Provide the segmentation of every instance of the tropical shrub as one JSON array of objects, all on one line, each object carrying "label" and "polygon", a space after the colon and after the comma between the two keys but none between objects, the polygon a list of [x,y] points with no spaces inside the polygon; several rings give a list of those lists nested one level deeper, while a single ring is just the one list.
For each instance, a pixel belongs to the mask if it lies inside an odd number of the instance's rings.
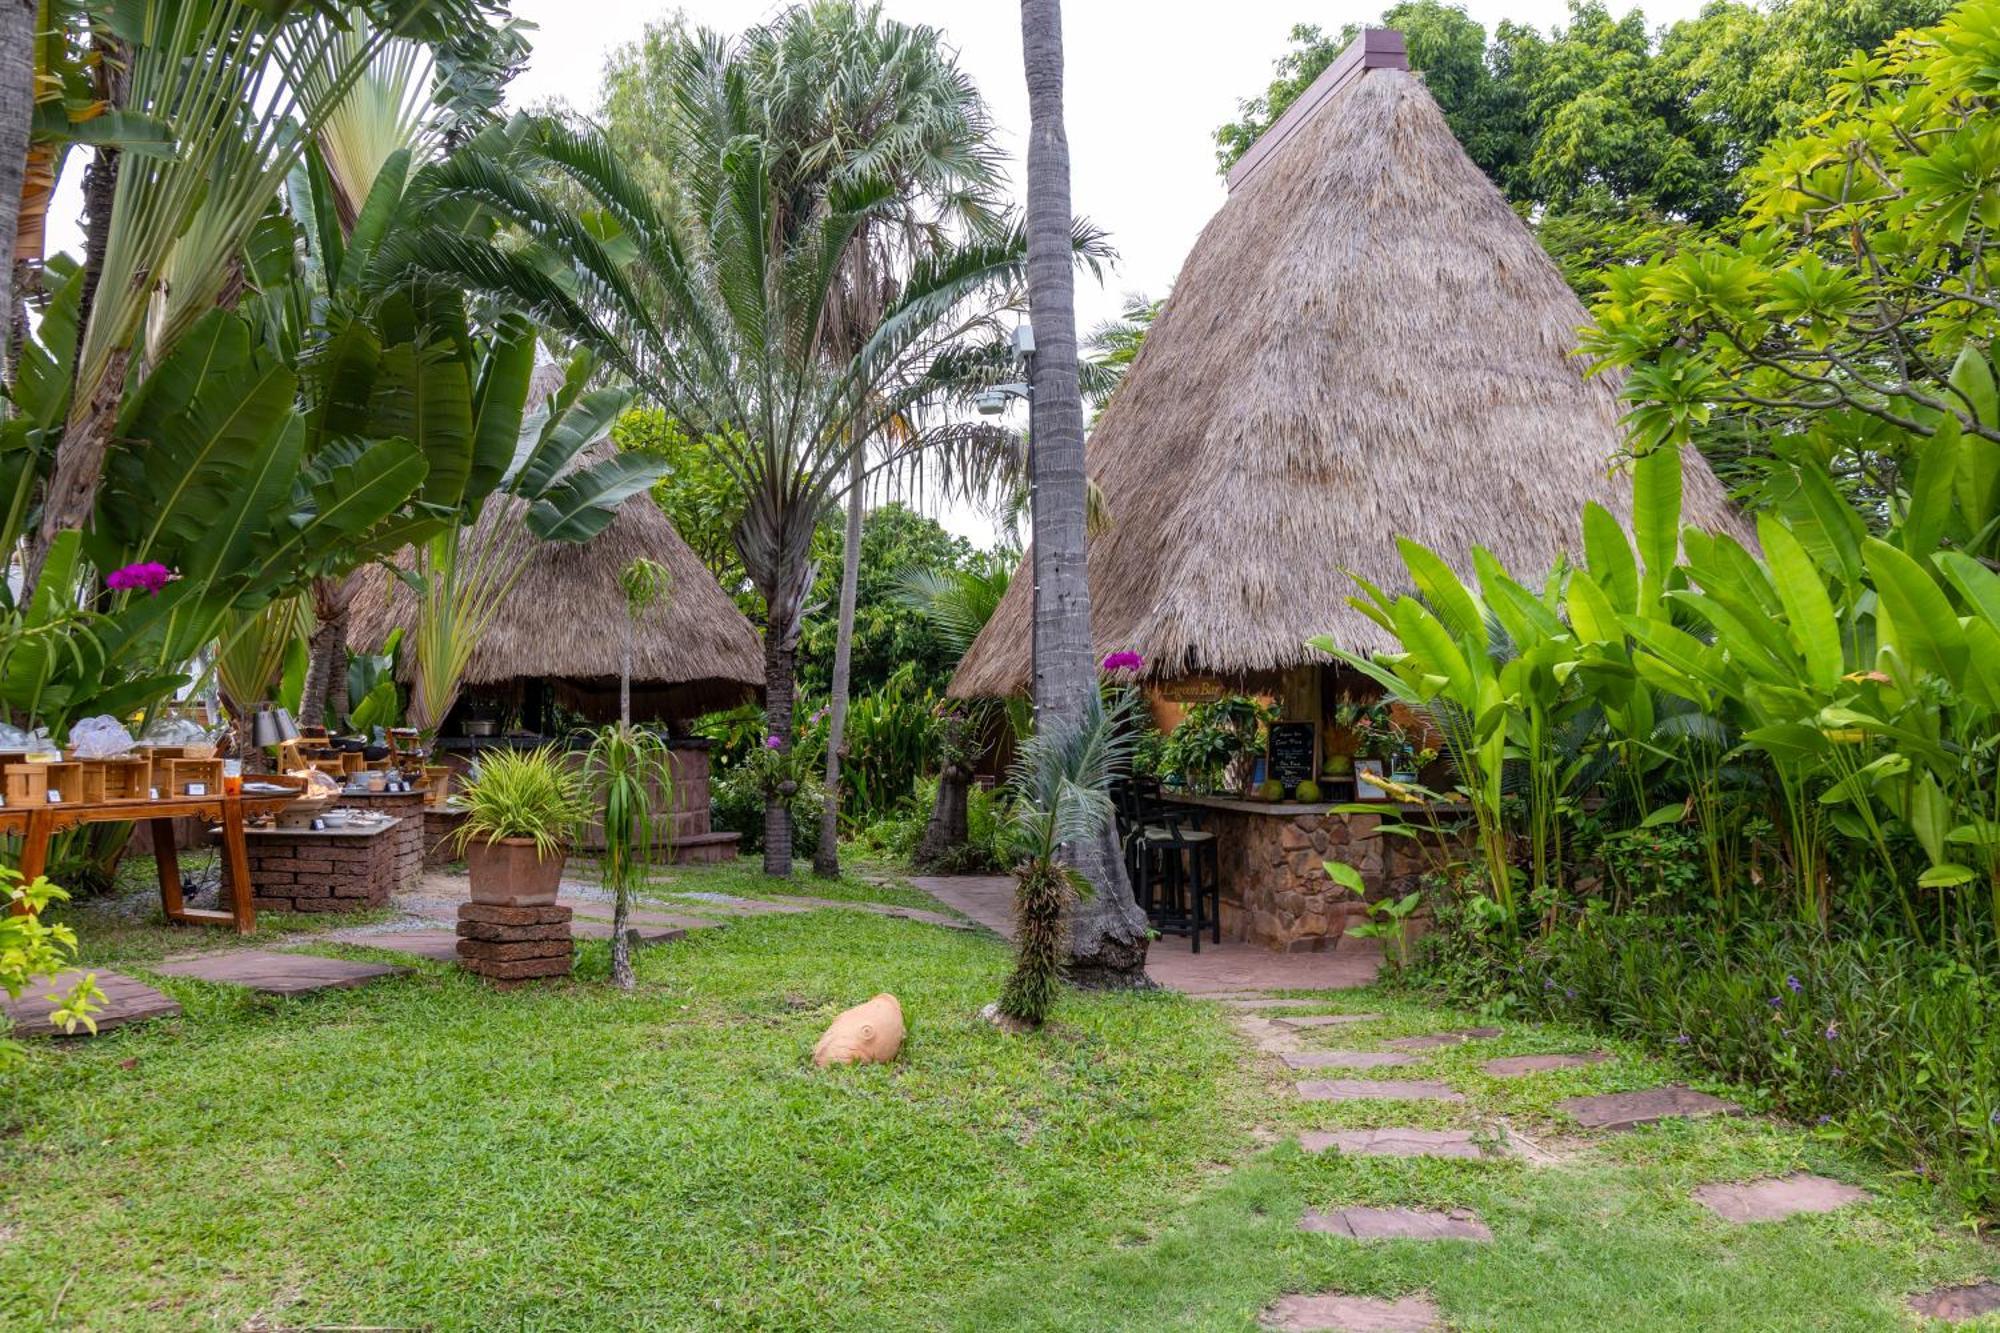
[{"label": "tropical shrub", "polygon": [[[46,924],[42,914],[53,903],[67,900],[69,895],[42,876],[25,883],[19,870],[0,865],[0,881],[7,885],[7,898],[0,910],[0,988],[10,1000],[17,1000],[34,984],[51,981],[75,960],[77,946],[75,934],[66,924]],[[88,974],[60,996],[50,1018],[67,1033],[81,1026],[94,1033],[97,1029],[91,1015],[106,1001],[92,974]],[[0,1025],[0,1073],[17,1063],[21,1054],[17,1046],[5,1039],[5,1027]]]},{"label": "tropical shrub", "polygon": [[[738,765],[717,770],[711,780],[711,827],[717,831],[737,832],[740,836],[739,849],[746,854],[763,850],[765,794],[763,783],[750,767]],[[784,798],[793,816],[794,853],[806,857],[817,849],[819,832],[818,813],[823,805],[823,788],[817,776],[802,771],[795,790]]]},{"label": "tropical shrub", "polygon": [[1158,754],[1158,764],[1192,792],[1210,792],[1236,775],[1231,771],[1263,751],[1266,726],[1278,716],[1277,708],[1247,696],[1237,695],[1191,706],[1179,724],[1167,734]]},{"label": "tropical shrub", "polygon": [[483,753],[476,769],[462,785],[457,800],[466,815],[453,835],[459,853],[473,842],[488,844],[511,838],[533,839],[539,855],[545,859],[566,850],[578,827],[591,816],[588,789],[582,770],[554,747],[544,746],[530,751],[492,750]]},{"label": "tropical shrub", "polygon": [[[671,752],[664,737],[623,721],[600,728],[592,734],[583,769],[584,783],[597,807],[605,847],[598,861],[604,884],[615,894],[610,954],[612,979],[621,989],[632,989],[636,982],[630,960],[631,941],[627,929],[632,892],[646,882],[656,850],[665,843],[671,860],[673,771]],[[664,794],[666,808],[655,808],[655,793]]]}]

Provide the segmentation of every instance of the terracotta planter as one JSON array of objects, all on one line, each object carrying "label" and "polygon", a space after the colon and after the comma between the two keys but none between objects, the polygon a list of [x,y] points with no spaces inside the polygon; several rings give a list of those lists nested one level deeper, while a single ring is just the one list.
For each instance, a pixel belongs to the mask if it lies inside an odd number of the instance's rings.
[{"label": "terracotta planter", "polygon": [[508,838],[492,844],[474,839],[465,848],[473,902],[504,906],[541,906],[555,903],[567,850],[546,859],[539,856],[534,840],[526,838]]}]

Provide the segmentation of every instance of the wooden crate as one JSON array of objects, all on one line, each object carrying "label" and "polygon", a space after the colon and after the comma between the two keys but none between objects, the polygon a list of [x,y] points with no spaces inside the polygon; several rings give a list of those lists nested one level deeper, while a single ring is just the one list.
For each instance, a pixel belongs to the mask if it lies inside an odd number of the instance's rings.
[{"label": "wooden crate", "polygon": [[204,785],[207,795],[218,796],[222,795],[223,761],[218,759],[167,758],[155,762],[154,785],[159,787],[163,797],[178,797],[188,795],[188,784],[197,783]]},{"label": "wooden crate", "polygon": [[15,762],[6,762],[0,770],[0,780],[4,780],[5,802],[10,807],[37,805],[45,803],[48,789],[48,765],[44,763]]},{"label": "wooden crate", "polygon": [[47,772],[46,799],[59,793],[61,802],[67,804],[77,804],[87,802],[89,798],[86,793],[84,774],[85,765],[70,761],[64,761],[42,765]]},{"label": "wooden crate", "polygon": [[152,779],[152,762],[149,758],[128,756],[102,761],[104,773],[104,800],[148,800]]}]

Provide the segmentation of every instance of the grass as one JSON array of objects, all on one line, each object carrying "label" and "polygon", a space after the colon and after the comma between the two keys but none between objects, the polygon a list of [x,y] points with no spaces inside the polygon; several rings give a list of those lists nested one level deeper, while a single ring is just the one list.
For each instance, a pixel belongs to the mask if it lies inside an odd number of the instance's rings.
[{"label": "grass", "polygon": [[[1506,1037],[1437,1051],[1384,1076],[1445,1077],[1469,1095],[1466,1105],[1298,1103],[1286,1072],[1241,1040],[1221,1007],[1166,994],[1067,996],[1043,1034],[1010,1039],[974,1016],[997,993],[1008,957],[992,938],[860,912],[752,917],[638,954],[639,992],[612,992],[603,945],[586,947],[573,981],[501,993],[434,963],[374,987],[282,1002],[166,978],[185,1015],[89,1041],[36,1047],[28,1071],[0,1094],[0,1328],[312,1325],[646,1329],[1250,1329],[1257,1310],[1287,1290],[1430,1291],[1457,1329],[1874,1329],[1896,1326],[1906,1293],[1999,1270],[1992,1250],[1949,1226],[1928,1186],[1890,1176],[1831,1137],[1756,1119],[1675,1126],[1571,1145],[1559,1166],[1305,1156],[1283,1134],[1289,1128],[1421,1124],[1559,1136],[1561,1097],[1658,1082],[1663,1069],[1615,1042],[1608,1063],[1518,1080],[1486,1079],[1487,1058],[1601,1044],[1563,1027],[1510,1024]],[[1687,1199],[1695,1184],[1801,1168],[1864,1184],[1878,1199],[1837,1214],[1748,1229],[1721,1224]],[[1300,1210],[1355,1202],[1475,1207],[1497,1234],[1494,1245],[1357,1245],[1296,1230]],[[833,1013],[884,988],[902,998],[911,1034],[895,1066],[815,1072],[806,1055]],[[1476,1020],[1371,991],[1316,1006],[1382,1014],[1381,1022],[1305,1033],[1306,1045],[1356,1046]],[[784,891],[744,866],[677,872],[669,886],[752,896]],[[138,928],[86,937],[96,961],[144,972],[158,941]],[[793,891],[834,897],[803,876]]]}]

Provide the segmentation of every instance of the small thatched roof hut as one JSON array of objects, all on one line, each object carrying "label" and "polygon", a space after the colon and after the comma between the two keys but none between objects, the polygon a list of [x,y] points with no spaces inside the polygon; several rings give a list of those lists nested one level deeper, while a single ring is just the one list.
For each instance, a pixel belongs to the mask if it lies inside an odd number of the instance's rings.
[{"label": "small thatched roof hut", "polygon": [[[628,498],[603,532],[586,544],[536,543],[525,572],[471,658],[463,683],[469,692],[534,680],[552,685],[556,704],[594,720],[615,720],[627,615],[618,575],[634,558],[650,557],[672,572],[668,598],[641,618],[635,641],[632,680],[635,718],[685,718],[755,699],[764,675],[759,635],[647,493]],[[380,645],[395,627],[414,628],[417,597],[407,586],[376,569],[368,571],[355,599],[349,639],[357,645]],[[490,501],[470,540],[488,540],[500,524],[521,522],[521,503]],[[405,654],[405,679],[414,662]]]},{"label": "small thatched roof hut", "polygon": [[[1319,661],[1303,641],[1326,632],[1353,652],[1392,648],[1382,630],[1346,603],[1356,588],[1346,569],[1390,589],[1409,585],[1393,540],[1399,534],[1424,542],[1469,576],[1471,546],[1486,545],[1519,575],[1535,579],[1580,543],[1581,506],[1589,499],[1628,519],[1630,481],[1608,468],[1622,441],[1616,382],[1589,377],[1572,352],[1587,314],[1531,233],[1461,147],[1420,79],[1409,72],[1399,33],[1365,32],[1261,139],[1231,173],[1229,198],[1200,236],[1137,359],[1091,437],[1088,462],[1108,505],[1112,527],[1091,543],[1089,566],[1097,652],[1140,651],[1150,678],[1266,676]],[[968,653],[950,688],[959,698],[1022,692],[1029,682],[1031,580],[1020,577]],[[1690,450],[1684,472],[1688,522],[1742,531],[1708,466]]]}]

